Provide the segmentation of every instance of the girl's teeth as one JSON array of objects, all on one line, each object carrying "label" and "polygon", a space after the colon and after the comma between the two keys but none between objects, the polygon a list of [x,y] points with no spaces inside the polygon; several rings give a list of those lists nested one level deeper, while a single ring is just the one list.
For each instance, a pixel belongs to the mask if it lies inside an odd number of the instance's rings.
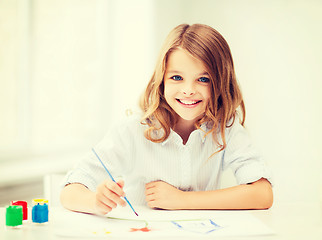
[{"label": "girl's teeth", "polygon": [[188,105],[192,105],[198,102],[199,101],[194,101],[182,100],[178,100],[182,103]]}]

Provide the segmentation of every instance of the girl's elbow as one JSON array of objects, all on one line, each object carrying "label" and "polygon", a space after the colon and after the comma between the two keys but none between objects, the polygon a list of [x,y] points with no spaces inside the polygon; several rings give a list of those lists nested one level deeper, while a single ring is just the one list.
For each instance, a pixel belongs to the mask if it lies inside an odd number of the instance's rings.
[{"label": "girl's elbow", "polygon": [[64,207],[66,207],[66,203],[69,198],[68,195],[68,193],[65,188],[61,190],[59,198],[60,200],[61,205]]},{"label": "girl's elbow", "polygon": [[272,207],[273,203],[273,192],[272,187],[269,181],[265,179],[262,179],[255,183],[256,187],[254,199],[256,199],[257,207],[255,208],[260,209],[268,209]]},{"label": "girl's elbow", "polygon": [[262,205],[261,209],[268,209],[272,207],[273,203],[273,194],[272,192],[268,194],[264,197],[263,197],[262,201]]},{"label": "girl's elbow", "polygon": [[75,190],[77,186],[78,185],[72,184],[68,184],[70,185],[66,185],[62,190],[61,188],[60,197],[60,202],[62,206],[68,209],[74,201],[77,194],[77,192]]},{"label": "girl's elbow", "polygon": [[271,185],[270,187],[268,195],[267,208],[267,209],[272,207],[274,199],[274,196],[273,191]]},{"label": "girl's elbow", "polygon": [[268,185],[264,187],[260,193],[259,199],[261,199],[261,204],[260,209],[268,209],[272,207],[274,198],[273,195],[273,191],[271,186],[270,183],[268,187]]}]

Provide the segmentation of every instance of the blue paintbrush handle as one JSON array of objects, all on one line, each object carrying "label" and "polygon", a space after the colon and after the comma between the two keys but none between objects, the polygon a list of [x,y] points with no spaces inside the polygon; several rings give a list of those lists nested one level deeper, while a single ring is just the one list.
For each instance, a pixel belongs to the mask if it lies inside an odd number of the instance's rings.
[{"label": "blue paintbrush handle", "polygon": [[[92,150],[102,165],[112,180],[113,181],[116,183],[115,179],[113,177],[109,171],[100,158],[94,149],[93,147]],[[138,216],[138,215],[134,209],[131,204],[125,196],[124,198],[125,200],[131,208],[136,215]]]}]

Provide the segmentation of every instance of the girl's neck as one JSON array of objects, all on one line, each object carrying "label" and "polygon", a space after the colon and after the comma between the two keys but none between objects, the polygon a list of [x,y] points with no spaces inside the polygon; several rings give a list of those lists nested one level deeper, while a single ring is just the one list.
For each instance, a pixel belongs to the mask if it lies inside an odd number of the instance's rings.
[{"label": "girl's neck", "polygon": [[196,129],[195,124],[195,120],[185,120],[181,118],[180,117],[174,129],[174,131],[180,135],[183,140],[183,144],[186,144],[192,131],[193,131]]}]

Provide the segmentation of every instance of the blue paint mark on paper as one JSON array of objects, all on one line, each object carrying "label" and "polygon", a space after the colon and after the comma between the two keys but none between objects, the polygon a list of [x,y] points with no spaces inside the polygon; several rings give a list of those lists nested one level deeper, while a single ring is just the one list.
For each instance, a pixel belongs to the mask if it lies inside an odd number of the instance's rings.
[{"label": "blue paint mark on paper", "polygon": [[221,229],[222,227],[216,223],[211,219],[206,219],[208,220],[187,221],[171,221],[172,224],[179,229],[185,231],[191,232],[204,234],[208,234],[214,231]]}]

